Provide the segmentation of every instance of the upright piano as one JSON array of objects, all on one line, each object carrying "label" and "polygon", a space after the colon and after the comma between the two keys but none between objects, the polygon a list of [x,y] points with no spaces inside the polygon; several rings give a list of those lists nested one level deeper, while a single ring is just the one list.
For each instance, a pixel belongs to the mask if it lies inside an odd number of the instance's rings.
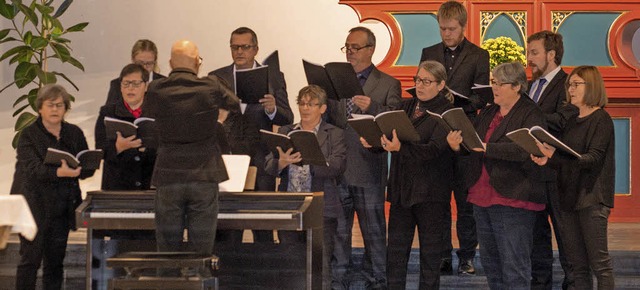
[{"label": "upright piano", "polygon": [[[89,191],[85,200],[76,210],[76,222],[78,227],[87,228],[87,289],[106,289],[109,270],[104,267],[106,259],[128,248],[119,246],[112,239],[126,239],[133,244],[128,250],[155,250],[153,249],[139,249],[155,244],[154,236],[155,224],[154,201],[155,191]],[[253,192],[230,193],[220,192],[219,199],[218,229],[233,229],[282,230],[305,231],[306,242],[304,246],[305,264],[304,289],[322,289],[322,227],[323,193]],[[221,271],[225,266],[224,257],[221,257]],[[107,244],[116,244],[116,249],[110,249]],[[240,249],[235,244],[232,249]],[[226,255],[229,249],[225,249]]]}]

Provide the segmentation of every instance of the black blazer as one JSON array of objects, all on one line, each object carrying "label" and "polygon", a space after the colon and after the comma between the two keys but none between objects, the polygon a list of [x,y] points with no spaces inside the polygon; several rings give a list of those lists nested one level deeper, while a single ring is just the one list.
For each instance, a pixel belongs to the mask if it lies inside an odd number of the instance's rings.
[{"label": "black blazer", "polygon": [[[555,136],[558,137],[565,126],[568,119],[578,114],[578,108],[567,102],[566,97],[565,83],[567,75],[561,68],[560,70],[549,83],[545,89],[541,94],[538,103],[545,116],[546,123],[550,132]],[[528,85],[531,89],[535,80],[530,80]]]},{"label": "black blazer", "polygon": [[[273,131],[273,125],[283,126],[292,124],[293,120],[293,113],[289,104],[288,95],[286,89],[286,83],[284,78],[284,74],[281,73],[279,82],[272,82],[271,87],[275,84],[279,87],[272,87],[274,97],[276,100],[276,114],[272,120],[267,116],[261,104],[247,104],[244,115],[256,125],[258,130],[261,129]],[[256,184],[256,190],[262,190],[271,191],[275,190],[275,179],[266,173],[264,168],[265,156],[269,153],[267,149],[259,143],[260,146],[256,150],[254,158],[257,165]],[[227,82],[233,92],[235,92],[235,84],[233,70],[233,63],[231,65],[209,72],[210,77],[214,75],[222,79]],[[257,62],[256,66],[261,66]]]},{"label": "black blazer", "polygon": [[[475,114],[476,111],[483,108],[488,103],[492,103],[493,99],[484,99],[477,95],[472,95],[471,87],[475,84],[489,84],[489,53],[483,49],[470,42],[465,37],[462,50],[452,70],[448,74],[446,84],[451,89],[470,98],[471,104],[462,108],[469,114]],[[423,49],[420,62],[427,60],[436,60],[445,66],[444,56],[445,46],[442,42]]]},{"label": "black blazer", "polygon": [[[260,104],[248,104],[245,112],[258,126],[261,129],[272,131],[272,126],[275,125],[282,126],[292,124],[293,120],[293,113],[290,107],[283,74],[281,74],[281,82],[276,82],[282,86],[273,89],[274,93],[273,94],[276,100],[276,114],[273,120],[270,120],[266,114],[262,105]],[[232,91],[235,92],[235,84],[233,72],[233,63],[231,65],[209,72],[209,75],[215,75],[225,80],[229,85]]]},{"label": "black blazer", "polygon": [[[137,148],[132,148],[116,154],[115,139],[109,139],[106,135],[104,121],[105,116],[131,122],[136,119],[128,110],[124,104],[124,100],[117,103],[106,105],[100,108],[100,112],[95,125],[95,140],[97,149],[102,149],[104,153],[103,171],[101,188],[104,190],[145,190],[150,188],[151,178],[155,162],[156,154],[156,148],[143,143],[144,150],[142,151]],[[152,130],[146,130],[145,133],[156,133]],[[146,136],[145,141],[148,137],[156,139],[155,136]],[[147,124],[151,126],[156,124]]]},{"label": "black blazer", "polygon": [[40,116],[35,122],[23,130],[18,143],[17,153],[16,174],[23,186],[16,186],[22,192],[12,192],[12,194],[23,194],[29,205],[35,221],[39,228],[44,228],[44,224],[52,218],[66,215],[70,222],[68,227],[75,230],[75,209],[82,201],[81,193],[78,180],[93,176],[95,170],[82,169],[79,177],[74,178],[62,177],[57,177],[57,166],[43,164],[48,147],[66,151],[74,155],[88,147],[85,137],[81,129],[75,125],[63,122],[59,140],[45,129]]},{"label": "black blazer", "polygon": [[[322,121],[316,135],[322,152],[330,166],[322,166],[310,165],[312,178],[311,191],[317,192],[324,191],[324,213],[325,217],[337,217],[339,212],[342,208],[340,200],[338,186],[341,182],[341,178],[346,166],[346,154],[347,149],[344,140],[344,134],[342,129]],[[279,186],[279,191],[286,192],[288,187],[288,166],[279,172],[278,167],[278,161],[271,152],[266,158],[265,167],[267,172],[274,177],[279,176],[281,179]],[[294,129],[297,125],[290,125],[279,128],[279,133],[283,134],[287,134]]]},{"label": "black blazer", "polygon": [[222,127],[217,120],[219,108],[235,108],[236,112],[239,108],[237,96],[229,93],[217,79],[208,77],[198,78],[195,72],[187,69],[177,68],[172,71],[168,77],[151,83],[142,107],[143,116],[155,118],[156,125],[159,133],[159,143],[152,181],[152,185],[159,186],[178,183],[195,182],[221,182],[229,179],[221,156],[219,140],[225,138]]},{"label": "black blazer", "polygon": [[[400,151],[392,152],[389,179],[387,190],[387,200],[393,204],[399,204],[404,207],[410,207],[416,204],[426,202],[449,202],[452,188],[453,170],[453,155],[446,140],[448,132],[438,119],[425,112],[422,116],[412,121],[420,136],[420,142],[402,142]],[[426,109],[440,113],[447,108],[452,108],[451,103],[439,94],[437,97],[429,101]],[[405,99],[399,107],[411,117],[415,109],[418,99]],[[439,107],[444,109],[438,110],[433,109]]]},{"label": "black blazer", "polygon": [[[114,79],[110,82],[110,86],[105,104],[105,105],[118,103],[119,102],[123,101],[123,99],[121,91],[121,78],[119,77]],[[153,71],[153,80],[155,80],[165,78],[165,76],[157,73]]]},{"label": "black blazer", "polygon": [[[521,96],[513,107],[494,131],[487,143],[485,153],[471,152],[465,157],[467,165],[464,188],[469,188],[475,184],[480,177],[483,163],[489,174],[489,182],[498,193],[507,198],[546,204],[546,195],[544,183],[544,169],[534,163],[530,158],[530,154],[506,137],[507,133],[517,129],[538,126],[545,127],[543,113],[533,101],[525,96]],[[474,122],[477,133],[483,140],[495,115],[501,108],[497,105],[493,104],[482,110]]]}]

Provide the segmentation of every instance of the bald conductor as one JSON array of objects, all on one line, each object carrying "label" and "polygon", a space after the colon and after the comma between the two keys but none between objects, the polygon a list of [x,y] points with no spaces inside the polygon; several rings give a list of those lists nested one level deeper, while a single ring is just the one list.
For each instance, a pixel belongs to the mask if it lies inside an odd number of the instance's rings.
[{"label": "bald conductor", "polygon": [[[208,254],[212,252],[217,223],[218,203],[218,183],[228,179],[218,144],[225,135],[217,121],[218,109],[222,108],[231,111],[239,111],[239,100],[215,79],[207,77],[201,78],[197,76],[202,60],[197,47],[192,41],[180,40],[172,46],[170,64],[172,70],[168,77],[154,82],[150,85],[142,110],[145,116],[155,118],[158,131],[159,143],[156,162],[151,183],[157,188],[156,199],[156,238],[159,251],[190,251]],[[188,242],[185,249],[183,243],[183,231],[186,227],[188,231]]]}]

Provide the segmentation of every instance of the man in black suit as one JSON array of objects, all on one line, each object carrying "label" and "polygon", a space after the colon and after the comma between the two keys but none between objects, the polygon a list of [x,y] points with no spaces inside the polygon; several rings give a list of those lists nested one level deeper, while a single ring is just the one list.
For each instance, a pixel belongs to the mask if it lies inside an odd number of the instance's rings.
[{"label": "man in black suit", "polygon": [[168,77],[154,82],[150,85],[147,97],[142,106],[143,115],[154,118],[159,132],[159,145],[151,184],[157,188],[156,199],[156,238],[159,251],[182,251],[183,229],[188,229],[188,238],[187,251],[191,251],[210,254],[213,250],[217,222],[218,206],[218,183],[227,180],[228,176],[220,153],[220,141],[224,139],[224,131],[217,120],[219,108],[236,112],[239,111],[239,100],[225,88],[217,79],[208,77],[197,78],[202,59],[195,44],[183,39],[172,46],[170,63],[172,70]]},{"label": "man in black suit", "polygon": [[[260,100],[260,104],[248,104],[244,112],[247,115],[258,125],[259,129],[273,131],[273,125],[284,126],[293,123],[293,113],[289,104],[289,100],[284,76],[281,72],[280,75],[273,78],[279,78],[279,81],[270,82],[274,94],[267,94]],[[227,82],[233,91],[236,91],[235,82],[235,71],[241,69],[248,69],[261,66],[255,59],[259,49],[258,44],[258,37],[254,31],[246,27],[240,27],[232,32],[230,41],[232,64],[215,70],[208,74],[218,76]],[[256,190],[275,190],[275,180],[264,174],[264,166],[258,166],[258,178],[256,186]],[[255,163],[262,165],[264,164],[264,156]]]},{"label": "man in black suit", "polygon": [[[292,124],[293,120],[293,113],[289,104],[284,76],[281,72],[277,81],[270,82],[273,90],[273,94],[267,94],[261,99],[259,104],[247,104],[244,112],[254,123],[258,125],[258,129],[273,131],[273,125],[283,126]],[[252,29],[245,27],[239,27],[231,33],[230,42],[231,55],[233,59],[233,64],[220,68],[209,73],[209,75],[215,75],[226,81],[229,85],[232,91],[236,92],[235,83],[235,76],[234,71],[242,69],[249,69],[261,66],[255,59],[259,50],[257,35]],[[257,169],[255,190],[264,191],[275,191],[275,178],[266,173],[264,167],[266,155],[269,153],[265,146],[261,146],[256,150],[255,159],[255,164],[259,165]],[[273,236],[271,231],[254,231],[254,240],[261,242],[273,242]]]},{"label": "man in black suit", "polygon": [[[351,238],[355,212],[357,214],[365,246],[365,252],[361,275],[366,279],[367,289],[386,289],[386,224],[384,212],[385,188],[387,177],[387,164],[388,154],[384,152],[372,152],[363,147],[355,130],[347,125],[347,118],[353,113],[375,115],[395,108],[401,101],[401,86],[398,80],[378,70],[372,62],[372,58],[376,43],[375,35],[366,27],[355,27],[350,30],[342,50],[355,70],[365,95],[357,95],[352,98],[329,102],[328,122],[345,129],[345,141],[347,145],[347,164],[341,191],[341,197],[347,220],[346,225],[338,224],[338,236],[347,243],[337,246],[342,248],[340,252],[351,255]],[[333,271],[342,277],[342,289],[348,289],[350,281],[346,280],[346,273],[350,272],[351,276],[355,275],[349,265],[334,265]]]},{"label": "man in black suit", "polygon": [[[143,66],[148,73],[149,71],[148,82],[149,83],[154,80],[164,78],[165,76],[158,73],[157,59],[158,51],[156,45],[151,40],[145,39],[140,39],[134,43],[131,53],[131,62]],[[121,83],[121,78],[119,77],[110,81],[110,87],[105,105],[122,103],[123,99],[120,87]]]},{"label": "man in black suit", "polygon": [[[561,35],[550,31],[540,31],[528,37],[527,58],[532,71],[532,79],[529,83],[529,95],[538,105],[544,113],[549,132],[558,137],[570,117],[577,113],[577,108],[571,104],[567,104],[565,86],[567,75],[560,66],[563,55],[563,40]],[[551,217],[559,252],[560,261],[565,274],[562,287],[566,289],[572,282],[571,269],[564,255],[559,228],[562,224],[557,220],[562,217],[558,215],[559,205],[559,199],[556,182],[557,176],[554,170],[548,169],[545,173],[548,193],[546,209],[537,213],[531,258],[532,266],[532,274],[531,289],[552,289],[552,275],[553,253],[551,241],[551,230],[548,220]]]},{"label": "man in black suit", "polygon": [[[437,16],[442,42],[423,49],[420,62],[427,60],[434,60],[443,64],[447,70],[447,78],[446,83],[449,88],[454,91],[468,97],[468,102],[456,97],[455,107],[462,107],[472,121],[478,110],[484,107],[493,100],[472,94],[471,88],[476,84],[489,84],[489,56],[488,52],[468,41],[464,34],[467,22],[467,13],[465,8],[461,3],[454,1],[447,1],[440,6]],[[460,248],[457,252],[458,260],[458,274],[464,274],[475,275],[475,268],[473,262],[478,244],[472,206],[467,201],[468,189],[461,185],[465,173],[462,167],[457,164],[454,188],[454,193],[457,209],[457,222],[456,227]],[[443,253],[441,268],[442,274],[452,274],[452,256],[451,231],[447,231],[445,237],[447,246]],[[445,219],[451,229],[451,212],[449,211]]]}]

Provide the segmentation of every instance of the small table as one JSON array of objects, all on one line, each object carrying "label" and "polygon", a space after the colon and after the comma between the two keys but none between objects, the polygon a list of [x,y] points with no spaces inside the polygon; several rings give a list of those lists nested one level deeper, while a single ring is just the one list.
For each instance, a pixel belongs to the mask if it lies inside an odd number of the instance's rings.
[{"label": "small table", "polygon": [[32,241],[35,237],[37,232],[37,226],[27,203],[23,195],[0,195],[0,250],[6,248],[7,241],[11,232],[20,233],[25,238]]}]

